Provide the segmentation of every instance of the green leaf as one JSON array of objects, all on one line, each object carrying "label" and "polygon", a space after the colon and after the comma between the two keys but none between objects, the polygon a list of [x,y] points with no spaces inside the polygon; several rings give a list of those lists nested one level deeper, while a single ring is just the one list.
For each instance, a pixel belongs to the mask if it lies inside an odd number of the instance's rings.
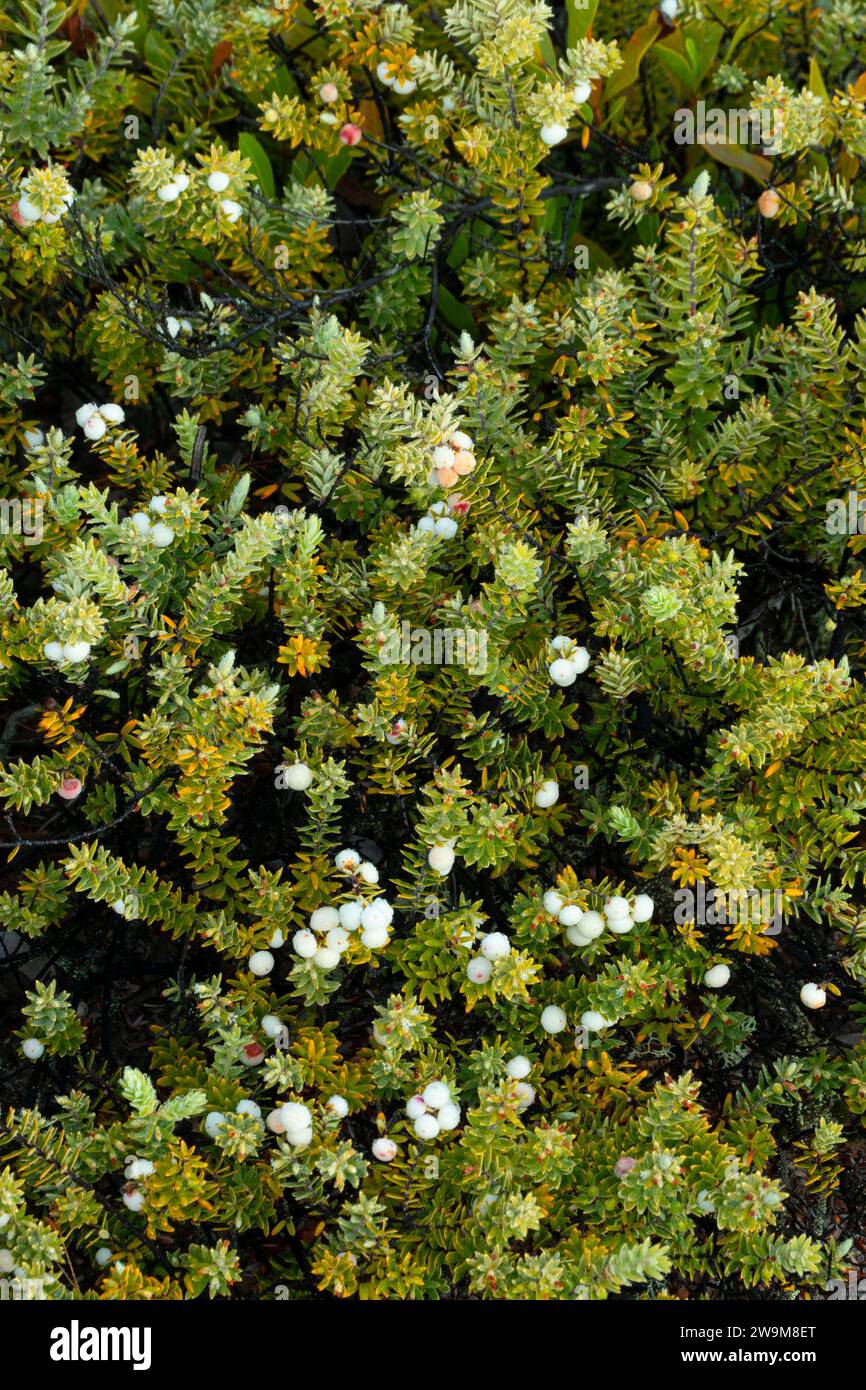
[{"label": "green leaf", "polygon": [[256,136],[249,132],[242,132],[238,139],[238,146],[241,154],[250,160],[254,172],[259,185],[266,197],[273,200],[276,195],[276,189],[273,171],[270,160]]},{"label": "green leaf", "polygon": [[828,93],[818,63],[813,56],[810,61],[808,87],[811,92],[828,100]]},{"label": "green leaf", "polygon": [[697,81],[694,70],[686,58],[680,53],[665,44],[658,44],[654,51],[654,56],[661,61],[662,65],[674,79],[676,83],[684,94],[688,94],[694,91],[697,85]]},{"label": "green leaf", "polygon": [[438,292],[438,307],[445,321],[457,330],[472,333],[476,332],[476,326],[470,310],[463,303],[459,301],[444,287],[440,286]]},{"label": "green leaf", "polygon": [[175,60],[176,54],[174,49],[162,33],[155,29],[149,29],[145,37],[144,44],[145,57],[153,70],[158,73],[167,72]]},{"label": "green leaf", "polygon": [[640,64],[645,55],[663,32],[655,15],[650,21],[635,31],[623,52],[623,65],[609,78],[605,91],[605,96],[608,100],[634,84],[638,79]]},{"label": "green leaf", "polygon": [[122,1094],[136,1112],[141,1115],[147,1115],[153,1113],[157,1105],[157,1093],[152,1083],[146,1074],[132,1067],[125,1067],[120,1082],[120,1090]]},{"label": "green leaf", "polygon": [[599,0],[567,0],[567,48],[575,47],[580,39],[584,38],[591,26],[598,8]]},{"label": "green leaf", "polygon": [[705,152],[718,162],[743,172],[762,184],[769,184],[773,166],[770,161],[739,146],[713,142],[706,142]]}]

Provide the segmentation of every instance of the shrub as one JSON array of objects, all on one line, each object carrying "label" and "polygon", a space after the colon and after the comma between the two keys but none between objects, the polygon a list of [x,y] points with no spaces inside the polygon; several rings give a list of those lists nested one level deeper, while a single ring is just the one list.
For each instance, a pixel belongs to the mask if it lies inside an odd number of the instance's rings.
[{"label": "shrub", "polygon": [[865,482],[864,99],[856,7],[681,2],[460,0],[444,8],[354,0],[74,5],[12,0],[2,59],[2,620],[0,768],[6,1115],[0,1175],[1,1266],[54,1298],[576,1298],[818,1294],[844,1267],[862,1211],[864,904],[864,603],[859,488]]}]

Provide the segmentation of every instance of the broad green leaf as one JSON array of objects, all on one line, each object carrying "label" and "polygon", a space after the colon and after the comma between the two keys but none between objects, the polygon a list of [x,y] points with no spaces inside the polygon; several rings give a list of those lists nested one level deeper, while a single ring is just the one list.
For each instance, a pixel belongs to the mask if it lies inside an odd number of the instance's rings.
[{"label": "broad green leaf", "polygon": [[750,152],[739,146],[706,141],[704,150],[718,162],[743,172],[762,184],[768,184],[772,173],[772,163],[762,156]]},{"label": "broad green leaf", "polygon": [[633,85],[638,79],[640,64],[644,56],[662,33],[658,20],[654,15],[653,19],[636,31],[623,51],[623,66],[609,78],[605,91],[605,96],[608,100]]},{"label": "broad green leaf", "polygon": [[818,64],[813,55],[810,61],[808,87],[811,92],[826,99],[828,98],[828,93]]},{"label": "broad green leaf", "polygon": [[476,331],[476,326],[470,311],[463,303],[459,301],[444,287],[440,286],[438,292],[438,307],[443,317],[448,324],[459,331],[466,331],[472,334]]},{"label": "broad green leaf", "polygon": [[161,32],[155,29],[149,29],[145,37],[144,44],[145,56],[152,69],[161,73],[169,70],[176,57],[175,50]]},{"label": "broad green leaf", "polygon": [[274,199],[276,195],[275,181],[270,160],[261,144],[254,134],[245,131],[239,134],[238,143],[240,153],[250,161],[257,180],[264,194],[270,199]]},{"label": "broad green leaf", "polygon": [[664,67],[684,94],[691,94],[698,85],[694,71],[687,59],[682,54],[663,44],[657,44],[654,51],[654,56],[659,59]]},{"label": "broad green leaf", "polygon": [[592,24],[598,8],[599,0],[567,0],[567,44],[569,48],[576,46],[579,40],[585,37]]}]

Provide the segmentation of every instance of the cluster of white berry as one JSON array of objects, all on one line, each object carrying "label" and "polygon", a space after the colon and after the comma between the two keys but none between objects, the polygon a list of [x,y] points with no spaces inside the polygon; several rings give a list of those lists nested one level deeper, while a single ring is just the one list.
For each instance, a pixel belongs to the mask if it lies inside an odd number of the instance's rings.
[{"label": "cluster of white berry", "polygon": [[[32,197],[24,192],[20,193],[15,208],[19,225],[33,224],[40,221],[48,225],[56,224],[69,208],[76,197],[75,191],[64,178],[65,187],[60,196],[62,210],[49,211],[44,209],[42,201],[38,196]],[[56,200],[57,195],[55,191],[52,195],[52,201]]]},{"label": "cluster of white berry", "polygon": [[44,1045],[39,1039],[28,1037],[23,1040],[21,1046],[21,1050],[23,1054],[28,1060],[35,1061],[40,1059],[45,1051]]},{"label": "cluster of white berry", "polygon": [[74,643],[61,643],[57,641],[50,641],[44,644],[43,653],[46,659],[56,664],[78,664],[88,660],[91,650],[91,643],[82,640]]},{"label": "cluster of white berry", "polygon": [[544,893],[543,902],[545,910],[566,928],[566,938],[574,945],[587,946],[603,932],[606,926],[614,935],[626,934],[632,930],[633,926],[650,920],[654,910],[654,900],[646,894],[637,894],[631,905],[625,897],[613,896],[604,905],[603,914],[593,910],[585,911],[575,904],[567,903],[557,890],[551,889]]},{"label": "cluster of white berry", "polygon": [[76,412],[76,421],[83,431],[87,438],[96,441],[105,434],[108,425],[119,424],[125,420],[125,413],[121,407],[110,402],[99,407],[91,401],[82,405]]},{"label": "cluster of white berry", "polygon": [[[228,1122],[227,1117],[223,1112],[211,1111],[206,1116],[203,1127],[209,1137],[215,1139]],[[256,1102],[250,1099],[243,1099],[236,1104],[235,1113],[243,1115],[249,1115],[256,1119],[261,1118],[261,1109]]]},{"label": "cluster of white berry", "polygon": [[454,517],[448,514],[449,509],[447,502],[439,501],[432,504],[427,514],[418,521],[416,529],[419,534],[430,533],[442,539],[450,540],[457,534],[458,526]]},{"label": "cluster of white berry", "polygon": [[469,979],[475,984],[485,984],[490,978],[494,964],[498,961],[505,959],[511,952],[511,944],[503,932],[491,932],[483,936],[480,945],[481,954],[470,961],[466,972]]},{"label": "cluster of white berry", "polygon": [[[160,548],[164,548],[171,544],[175,537],[175,532],[171,527],[160,521],[153,521],[145,511],[138,511],[132,515],[132,525],[139,536]],[[165,496],[156,496],[150,499],[148,506],[150,511],[160,515],[164,513],[167,501]]]},{"label": "cluster of white berry", "polygon": [[434,448],[432,456],[433,467],[428,480],[431,486],[450,487],[457,483],[459,477],[470,475],[476,465],[473,440],[465,432],[457,430],[448,441]]},{"label": "cluster of white berry", "polygon": [[[564,1011],[561,1007],[554,1005],[549,1005],[542,1012],[540,1018],[541,1027],[547,1033],[553,1035],[560,1033],[566,1028],[568,1020]],[[606,1018],[595,1010],[587,1010],[580,1017],[580,1027],[588,1033],[599,1032],[613,1025],[613,1021]]]},{"label": "cluster of white berry", "polygon": [[528,1058],[521,1053],[507,1061],[505,1069],[508,1077],[517,1082],[518,1108],[522,1112],[534,1103],[536,1096],[535,1090],[526,1079],[531,1071],[531,1064]]},{"label": "cluster of white berry", "polygon": [[268,1113],[265,1124],[273,1133],[284,1136],[293,1148],[305,1148],[311,1143],[313,1136],[313,1119],[311,1111],[306,1105],[296,1102],[288,1102]]},{"label": "cluster of white berry", "polygon": [[185,318],[179,319],[172,315],[168,315],[165,320],[167,332],[172,339],[176,338],[181,331],[188,333],[192,332],[192,325],[189,319]]},{"label": "cluster of white berry", "polygon": [[[369,901],[360,896],[338,906],[324,905],[311,914],[308,927],[295,932],[292,942],[295,951],[304,959],[309,959],[321,970],[328,971],[336,967],[349,944],[351,933],[360,930],[360,941],[368,950],[377,950],[386,946],[390,938],[390,929],[394,914],[393,908],[383,895]],[[379,880],[375,866],[363,860],[354,851],[346,850],[337,855],[338,866],[348,871],[349,864],[355,865],[359,878],[364,870],[376,877],[363,877],[363,881],[370,883]]]},{"label": "cluster of white berry", "polygon": [[447,1084],[440,1080],[434,1080],[428,1084],[422,1092],[411,1097],[405,1108],[406,1116],[413,1121],[413,1129],[418,1138],[424,1140],[433,1140],[441,1132],[455,1129],[460,1122],[461,1114],[460,1107],[452,1100],[450,1090]]},{"label": "cluster of white berry", "polygon": [[377,77],[382,84],[394,90],[398,95],[407,96],[413,93],[417,86],[417,82],[411,77],[401,78],[391,74],[392,65],[384,60],[377,65],[376,72]]},{"label": "cluster of white berry", "polygon": [[590,655],[586,648],[578,645],[571,639],[563,635],[557,635],[549,643],[550,651],[555,654],[551,657],[548,667],[548,673],[553,683],[562,687],[571,686],[579,675],[586,671],[590,663]]},{"label": "cluster of white berry", "polygon": [[123,1202],[128,1209],[134,1212],[140,1212],[145,1202],[145,1193],[136,1185],[142,1180],[151,1176],[154,1170],[154,1163],[150,1160],[132,1156],[125,1161],[125,1177],[126,1181],[123,1190]]},{"label": "cluster of white berry", "polygon": [[162,202],[169,203],[176,201],[180,195],[189,187],[190,180],[189,175],[181,172],[174,175],[171,180],[157,190],[157,196]]},{"label": "cluster of white berry", "polygon": [[277,927],[272,934],[268,943],[269,949],[261,949],[251,954],[248,964],[251,972],[255,975],[261,977],[269,975],[273,969],[275,962],[272,951],[281,948],[285,943],[285,936],[281,929]]},{"label": "cluster of white berry", "polygon": [[376,885],[379,880],[378,870],[372,862],[363,859],[357,851],[348,848],[339,852],[335,857],[335,866],[356,884]]},{"label": "cluster of white berry", "polygon": [[[539,133],[543,143],[549,147],[555,146],[563,141],[568,135],[568,126],[560,121],[549,121],[541,125]],[[584,80],[579,80],[572,91],[572,98],[578,107],[583,105],[589,100],[591,93],[591,84]]]}]

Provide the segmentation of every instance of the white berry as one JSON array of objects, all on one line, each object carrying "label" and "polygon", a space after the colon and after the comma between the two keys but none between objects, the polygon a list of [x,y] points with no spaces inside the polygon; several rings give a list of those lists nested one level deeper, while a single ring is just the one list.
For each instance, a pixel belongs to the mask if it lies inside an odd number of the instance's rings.
[{"label": "white berry", "polygon": [[598,1012],[593,1010],[588,1010],[583,1013],[580,1020],[581,1026],[588,1032],[597,1032],[611,1026],[609,1021],[602,1015]]},{"label": "white berry", "polygon": [[704,975],[704,983],[711,988],[716,989],[722,988],[727,984],[730,979],[731,973],[730,968],[724,964],[720,964],[708,969]]},{"label": "white berry", "polygon": [[204,1123],[204,1127],[205,1131],[210,1138],[215,1139],[226,1123],[226,1118],[223,1112],[213,1111],[207,1114]]},{"label": "white berry", "polygon": [[560,123],[556,122],[551,122],[542,126],[540,132],[540,139],[548,146],[552,146],[559,143],[566,138],[568,132],[568,128]]},{"label": "white berry", "polygon": [[593,911],[588,911],[582,914],[579,924],[579,931],[591,941],[601,935],[605,928],[605,921],[600,913]]},{"label": "white berry", "polygon": [[309,925],[314,932],[324,932],[340,925],[339,911],[331,906],[325,906],[317,909],[311,914]]},{"label": "white berry", "polygon": [[815,1010],[824,1007],[826,1000],[826,991],[812,981],[803,985],[800,991],[800,999],[804,1006],[810,1009]]},{"label": "white berry", "polygon": [[340,962],[340,952],[328,947],[323,947],[318,949],[312,959],[315,966],[320,969],[327,972],[335,968]]},{"label": "white berry", "polygon": [[311,959],[319,949],[316,937],[309,929],[303,929],[294,934],[292,941],[292,945],[297,954],[305,959]]},{"label": "white berry", "polygon": [[638,894],[635,898],[632,908],[632,917],[635,923],[642,923],[651,919],[654,909],[654,901],[648,894]]},{"label": "white berry", "polygon": [[492,963],[501,960],[510,954],[511,947],[508,939],[503,932],[491,932],[482,938],[480,950],[483,956]]},{"label": "white berry", "polygon": [[427,1085],[422,1093],[422,1097],[426,1105],[433,1109],[438,1109],[450,1100],[450,1089],[447,1084],[440,1080],[434,1080]]},{"label": "white berry", "polygon": [[542,1012],[540,1020],[543,1030],[550,1034],[556,1034],[564,1030],[567,1024],[567,1018],[565,1013],[560,1007],[553,1005],[548,1005]]},{"label": "white berry", "polygon": [[559,798],[559,786],[557,782],[551,778],[542,783],[534,798],[535,805],[541,808],[547,808],[555,804]]},{"label": "white berry", "polygon": [[576,667],[572,661],[562,658],[558,658],[549,665],[548,672],[551,680],[560,687],[568,687],[574,684],[578,673]]},{"label": "white berry", "polygon": [[420,1116],[415,1120],[413,1127],[415,1133],[419,1139],[426,1140],[430,1140],[434,1138],[439,1134],[440,1126],[438,1119],[433,1115],[428,1113]]},{"label": "white berry", "polygon": [[303,762],[298,762],[284,769],[284,777],[286,785],[293,790],[300,791],[306,790],[311,784],[313,780],[313,774],[310,768]]},{"label": "white berry", "polygon": [[429,851],[427,857],[428,864],[438,875],[445,877],[451,870],[455,861],[455,854],[453,848],[448,844],[443,843],[433,846]]},{"label": "white berry", "polygon": [[397,1156],[397,1146],[394,1141],[386,1138],[377,1138],[372,1145],[372,1152],[375,1158],[384,1162],[391,1162]]}]

